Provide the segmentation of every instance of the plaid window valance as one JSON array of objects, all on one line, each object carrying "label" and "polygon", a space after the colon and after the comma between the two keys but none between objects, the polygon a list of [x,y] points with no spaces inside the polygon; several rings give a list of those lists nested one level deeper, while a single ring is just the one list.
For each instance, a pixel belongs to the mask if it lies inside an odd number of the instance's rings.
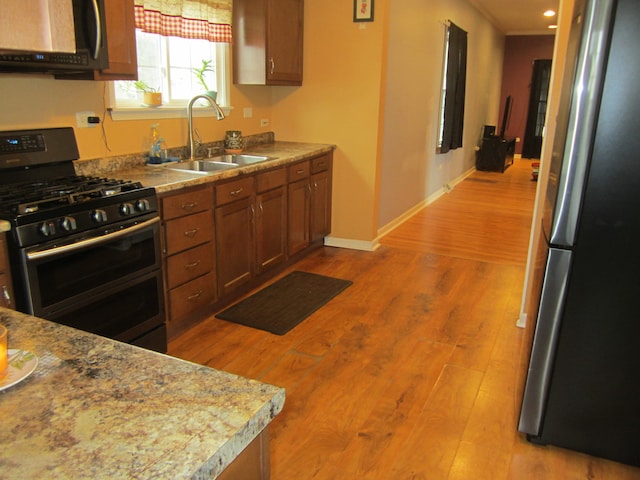
[{"label": "plaid window valance", "polygon": [[135,0],[135,26],[146,32],[159,34],[165,36],[172,36],[195,39],[204,39],[214,42],[222,42],[231,43],[232,37],[231,27],[232,7],[232,0]]}]

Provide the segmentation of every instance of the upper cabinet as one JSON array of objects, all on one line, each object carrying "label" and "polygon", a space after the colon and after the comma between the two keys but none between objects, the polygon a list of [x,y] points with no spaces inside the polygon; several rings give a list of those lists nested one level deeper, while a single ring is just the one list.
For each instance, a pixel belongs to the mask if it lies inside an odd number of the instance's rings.
[{"label": "upper cabinet", "polygon": [[303,67],[303,0],[233,0],[233,72],[235,84],[262,85],[279,85],[298,86],[302,85]]},{"label": "upper cabinet", "polygon": [[107,45],[109,61],[109,68],[91,71],[79,74],[72,74],[56,75],[56,78],[67,79],[112,80],[137,80],[138,76],[137,67],[137,53],[135,31],[134,6],[134,0],[110,0],[105,2],[105,17],[107,33]]}]

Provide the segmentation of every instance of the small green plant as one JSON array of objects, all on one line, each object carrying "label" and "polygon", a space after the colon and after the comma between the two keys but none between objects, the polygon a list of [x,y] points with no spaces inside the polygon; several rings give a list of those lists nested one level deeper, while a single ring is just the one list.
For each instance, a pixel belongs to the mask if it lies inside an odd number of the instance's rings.
[{"label": "small green plant", "polygon": [[158,89],[149,86],[148,84],[141,80],[139,80],[134,82],[134,86],[136,89],[145,93],[154,93],[158,91]]},{"label": "small green plant", "polygon": [[208,84],[207,86],[205,75],[208,72],[213,72],[215,71],[211,64],[213,60],[208,60],[202,59],[202,65],[197,68],[192,68],[192,72],[196,77],[198,81],[204,88],[205,92],[209,91]]}]

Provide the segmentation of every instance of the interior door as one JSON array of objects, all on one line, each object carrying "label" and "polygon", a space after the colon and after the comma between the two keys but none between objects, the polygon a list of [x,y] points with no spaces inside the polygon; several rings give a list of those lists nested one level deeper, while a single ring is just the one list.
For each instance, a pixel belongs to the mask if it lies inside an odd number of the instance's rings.
[{"label": "interior door", "polygon": [[547,106],[552,61],[548,59],[542,60],[535,60],[533,69],[528,112],[523,145],[522,158],[540,158],[541,149]]}]

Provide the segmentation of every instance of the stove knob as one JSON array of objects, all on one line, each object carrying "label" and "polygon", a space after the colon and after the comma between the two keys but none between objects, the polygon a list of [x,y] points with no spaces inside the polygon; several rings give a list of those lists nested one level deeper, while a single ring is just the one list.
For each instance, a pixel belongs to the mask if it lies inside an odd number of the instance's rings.
[{"label": "stove knob", "polygon": [[60,225],[63,230],[67,232],[71,232],[76,230],[77,228],[76,220],[72,217],[66,216],[68,217],[63,217],[60,221]]},{"label": "stove knob", "polygon": [[130,203],[122,203],[119,208],[121,215],[126,216],[131,215],[133,212],[134,208],[132,204]]},{"label": "stove knob", "polygon": [[91,212],[91,216],[92,220],[96,223],[102,223],[106,222],[108,218],[107,215],[106,211],[101,209],[98,209]]},{"label": "stove knob", "polygon": [[54,222],[50,221],[45,221],[39,225],[38,229],[41,234],[46,237],[50,236],[55,235],[56,231],[56,226]]},{"label": "stove knob", "polygon": [[141,212],[145,212],[150,210],[150,204],[149,200],[145,199],[141,199],[136,201],[135,207],[136,211]]}]

